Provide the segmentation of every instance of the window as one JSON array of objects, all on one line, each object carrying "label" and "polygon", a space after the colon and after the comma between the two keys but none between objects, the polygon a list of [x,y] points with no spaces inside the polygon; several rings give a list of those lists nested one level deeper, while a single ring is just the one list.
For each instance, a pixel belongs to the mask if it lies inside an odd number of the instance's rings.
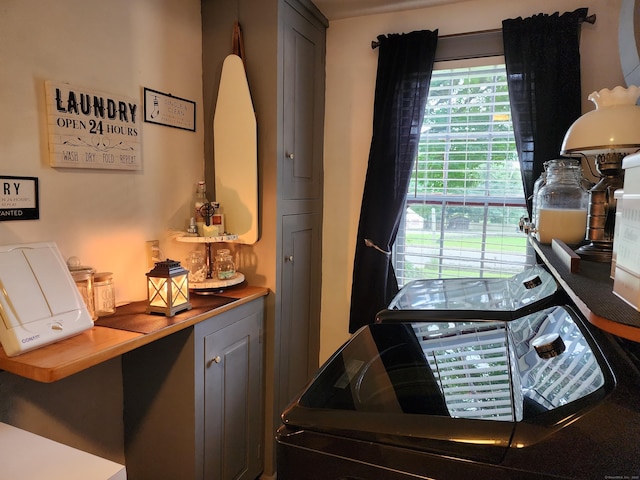
[{"label": "window", "polygon": [[487,277],[505,277],[521,271],[528,263],[526,236],[518,230],[518,220],[527,213],[511,120],[505,65],[501,64],[440,70],[433,71],[418,153],[408,192],[405,211],[394,247],[394,265],[400,286],[417,278]]}]

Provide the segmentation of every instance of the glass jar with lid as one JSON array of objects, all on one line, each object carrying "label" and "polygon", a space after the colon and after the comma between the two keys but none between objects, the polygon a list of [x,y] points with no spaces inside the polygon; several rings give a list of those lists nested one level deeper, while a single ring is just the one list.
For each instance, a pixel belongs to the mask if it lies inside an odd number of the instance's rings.
[{"label": "glass jar with lid", "polygon": [[236,274],[236,270],[235,265],[230,253],[230,249],[220,249],[216,251],[214,266],[215,277],[219,280],[228,280],[234,278]]},{"label": "glass jar with lid", "polygon": [[98,318],[95,311],[94,296],[93,288],[95,269],[89,266],[82,265],[79,259],[76,256],[68,258],[67,265],[74,281],[84,301],[86,307],[90,315],[94,321]]},{"label": "glass jar with lid", "polygon": [[538,223],[538,195],[539,191],[546,183],[546,170],[549,162],[544,162],[543,166],[543,170],[541,174],[538,178],[534,183],[532,197],[532,206],[531,225],[535,229]]},{"label": "glass jar with lid", "polygon": [[193,284],[203,282],[207,279],[208,268],[204,253],[198,250],[194,250],[188,254],[185,264],[185,268],[189,271],[188,278],[190,283]]},{"label": "glass jar with lid", "polygon": [[94,301],[95,313],[97,317],[101,317],[114,314],[116,310],[115,303],[115,294],[113,280],[113,274],[109,272],[94,273],[94,281],[93,285],[94,295]]},{"label": "glass jar with lid", "polygon": [[536,199],[536,236],[541,244],[550,244],[554,238],[560,240],[569,245],[576,245],[582,243],[585,239],[587,222],[588,192],[582,187],[582,169],[578,160],[570,159],[558,159],[547,162],[545,184],[539,189]]}]

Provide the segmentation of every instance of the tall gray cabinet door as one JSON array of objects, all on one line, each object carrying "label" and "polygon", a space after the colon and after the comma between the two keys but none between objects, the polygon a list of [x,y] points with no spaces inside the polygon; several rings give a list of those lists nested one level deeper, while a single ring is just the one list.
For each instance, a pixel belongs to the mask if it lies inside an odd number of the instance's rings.
[{"label": "tall gray cabinet door", "polygon": [[295,9],[285,2],[283,6],[284,14],[284,74],[283,78],[284,100],[284,152],[281,196],[282,200],[303,199],[316,199],[322,197],[322,128],[324,113],[324,56],[325,52],[324,35],[324,28],[320,28],[298,13]]},{"label": "tall gray cabinet door", "polygon": [[253,314],[212,334],[207,335],[204,340],[205,383],[204,398],[205,417],[204,426],[204,479],[227,480],[254,479],[262,472],[262,460],[261,443],[263,419],[262,415],[260,331],[261,319],[259,314]]},{"label": "tall gray cabinet door", "polygon": [[305,386],[318,369],[320,313],[320,266],[321,216],[318,212],[309,214],[287,215],[283,217],[283,258],[281,292],[282,303],[281,326],[281,400],[285,405]]}]

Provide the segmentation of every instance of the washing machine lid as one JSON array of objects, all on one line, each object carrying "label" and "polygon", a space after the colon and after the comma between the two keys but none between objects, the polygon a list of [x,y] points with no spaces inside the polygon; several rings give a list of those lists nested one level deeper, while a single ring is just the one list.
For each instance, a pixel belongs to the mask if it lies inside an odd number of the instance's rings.
[{"label": "washing machine lid", "polygon": [[[289,427],[491,462],[499,460],[509,446],[515,426],[535,420],[536,428],[531,429],[531,442],[539,441],[536,436],[548,436],[552,430],[559,427],[558,416],[569,418],[585,405],[577,399],[603,397],[607,380],[606,368],[582,320],[574,310],[564,305],[554,305],[511,321],[465,320],[430,322],[380,323],[363,327],[328,360],[305,390],[282,414],[283,423]],[[546,422],[549,429],[538,428]]]},{"label": "washing machine lid", "polygon": [[509,320],[521,317],[553,302],[558,292],[558,286],[552,275],[540,265],[536,265],[508,278],[466,278],[444,279],[422,279],[413,281],[404,286],[391,302],[386,310],[378,314],[378,321],[409,320],[414,321],[452,318],[461,319]]},{"label": "washing machine lid", "polygon": [[324,433],[349,439],[366,441],[495,463],[503,458],[513,432],[513,424],[508,422],[484,422],[478,419],[452,418],[441,388],[424,356],[420,343],[411,324],[392,323],[372,325],[360,329],[349,342],[328,361],[304,393],[286,409],[282,416],[283,423],[291,428]]}]

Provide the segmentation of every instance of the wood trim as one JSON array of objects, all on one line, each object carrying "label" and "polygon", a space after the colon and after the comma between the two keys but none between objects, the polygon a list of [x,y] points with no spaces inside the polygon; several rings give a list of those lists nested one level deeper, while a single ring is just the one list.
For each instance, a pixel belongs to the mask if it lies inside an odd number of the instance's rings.
[{"label": "wood trim", "polygon": [[[567,278],[572,275],[564,265],[560,259],[554,258],[550,253],[554,252],[549,249],[545,249],[535,240],[530,237],[530,242],[533,246],[537,254],[547,267],[556,280],[569,296],[576,306],[588,321],[595,326],[607,332],[633,341],[640,342],[640,312],[638,312],[611,293],[610,305],[590,305],[593,299],[583,298],[575,292]],[[613,311],[620,308],[636,321],[636,325],[621,322],[616,320]],[[617,309],[611,308],[612,316],[608,318],[600,314],[594,313],[594,310],[607,310],[609,306],[613,307],[615,305]],[[594,280],[594,288],[602,288],[602,284]]]}]

